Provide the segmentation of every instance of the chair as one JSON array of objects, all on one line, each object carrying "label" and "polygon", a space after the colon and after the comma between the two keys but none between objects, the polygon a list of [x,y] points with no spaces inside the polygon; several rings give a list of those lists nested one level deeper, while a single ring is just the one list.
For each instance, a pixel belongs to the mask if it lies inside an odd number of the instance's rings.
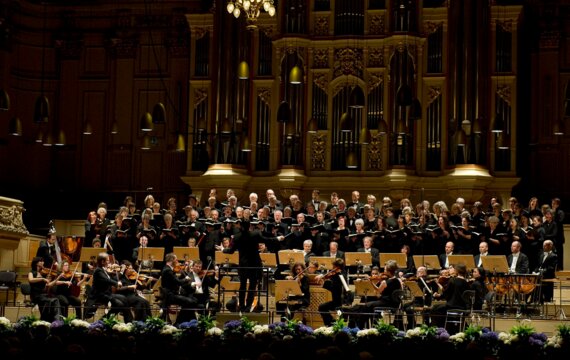
[{"label": "chair", "polygon": [[30,284],[26,282],[27,283],[21,283],[20,286],[20,290],[22,294],[24,297],[24,302],[25,306],[30,307],[34,307],[35,305],[36,304],[32,302],[31,297],[31,288]]},{"label": "chair", "polygon": [[16,280],[17,274],[13,271],[0,271],[0,291],[6,292],[6,301],[4,305],[8,303],[10,290],[13,294],[13,298],[12,303],[14,307],[16,304],[16,295],[17,297],[16,291],[18,284]]},{"label": "chair", "polygon": [[448,331],[448,333],[452,335],[457,333],[463,331],[465,317],[466,311],[462,309],[451,309],[447,310],[444,328]]}]

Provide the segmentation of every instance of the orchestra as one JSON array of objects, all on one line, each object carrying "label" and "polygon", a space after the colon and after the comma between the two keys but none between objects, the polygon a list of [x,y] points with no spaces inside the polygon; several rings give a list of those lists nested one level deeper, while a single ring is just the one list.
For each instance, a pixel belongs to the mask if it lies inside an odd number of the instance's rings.
[{"label": "orchestra", "polygon": [[[541,279],[552,279],[559,264],[556,257],[559,238],[556,220],[560,210],[549,210],[539,213],[536,207],[526,209],[515,201],[507,210],[495,201],[488,214],[479,202],[469,206],[460,198],[449,207],[441,200],[431,207],[427,200],[414,205],[407,199],[401,199],[399,207],[387,196],[377,208],[375,195],[368,195],[366,203],[359,202],[359,192],[353,192],[349,203],[334,193],[332,204],[318,199],[318,190],[305,205],[296,194],[289,199],[289,207],[272,193],[266,202],[252,195],[242,205],[234,195],[218,200],[216,191],[203,205],[196,196],[190,196],[182,211],[177,211],[175,200],[169,198],[168,209],[164,209],[149,195],[146,199],[146,209],[139,213],[132,199],[109,222],[104,202],[88,215],[84,246],[101,244],[103,251],[96,264],[82,266],[69,260],[52,228],[39,247],[29,278],[35,302],[45,304],[42,318],[67,317],[69,305],[73,307],[78,318],[92,317],[94,305],[111,303],[112,313],[122,313],[125,319],[143,320],[151,314],[152,297],[144,298],[143,290],[152,294],[165,304],[182,306],[177,318],[178,323],[193,318],[195,311],[223,309],[220,281],[230,269],[229,264],[219,264],[214,261],[217,252],[228,253],[239,252],[239,260],[235,265],[239,285],[238,312],[261,311],[254,302],[269,292],[259,256],[260,252],[296,251],[304,255],[301,263],[276,264],[291,267],[290,274],[273,271],[269,272],[274,279],[289,279],[298,281],[303,293],[294,304],[275,304],[276,313],[290,318],[298,309],[311,307],[320,314],[325,325],[332,323],[331,311],[342,307],[357,281],[370,281],[376,293],[356,298],[354,312],[371,315],[376,307],[400,308],[411,314],[413,308],[421,307],[425,322],[440,323],[447,309],[469,307],[460,299],[463,291],[473,289],[476,293],[473,309],[482,309],[489,292],[496,293],[502,307],[521,302],[518,311],[535,302],[552,301],[552,284],[539,285]],[[164,248],[164,268],[155,271],[152,264],[137,263],[138,251],[147,248]],[[372,262],[363,266],[344,266],[346,253],[371,253]],[[172,250],[178,246],[197,248],[199,257],[179,263]],[[415,282],[422,293],[408,296],[406,304],[400,304],[391,295],[397,290],[408,291],[409,282]],[[507,267],[504,271],[485,267],[484,259],[492,255],[504,256]],[[330,300],[312,305],[310,294],[316,286],[330,291]],[[474,260],[468,271],[464,264],[451,264],[451,255],[470,255]],[[405,255],[404,263],[379,262],[383,255],[401,253]],[[332,269],[327,271],[326,264],[313,261],[312,257],[331,257]],[[435,256],[440,260],[437,264],[420,263],[416,257]],[[156,289],[151,288],[160,278],[162,284]],[[122,265],[109,266],[118,259]]]}]

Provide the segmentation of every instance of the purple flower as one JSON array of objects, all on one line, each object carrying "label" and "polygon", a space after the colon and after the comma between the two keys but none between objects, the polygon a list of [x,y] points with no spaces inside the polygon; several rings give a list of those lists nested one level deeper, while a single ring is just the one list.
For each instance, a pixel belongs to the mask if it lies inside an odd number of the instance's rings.
[{"label": "purple flower", "polygon": [[480,338],[481,338],[481,340],[489,342],[493,341],[494,342],[498,341],[498,335],[497,333],[492,331],[488,331],[486,332],[484,328],[483,331],[483,332]]},{"label": "purple flower", "polygon": [[236,329],[242,326],[242,324],[241,320],[233,320],[226,322],[224,326],[227,329]]},{"label": "purple flower", "polygon": [[437,328],[435,332],[435,338],[442,341],[446,341],[448,340],[450,336],[448,332],[443,328]]},{"label": "purple flower", "polygon": [[50,327],[53,329],[58,328],[60,328],[65,325],[64,321],[60,320],[56,320],[52,322]]},{"label": "purple flower", "polygon": [[309,334],[307,335],[313,334],[313,330],[312,328],[308,326],[303,324],[299,324],[297,328],[298,332],[301,334]]},{"label": "purple flower", "polygon": [[88,329],[90,331],[104,331],[106,327],[105,328],[105,324],[100,320],[97,320],[90,325]]},{"label": "purple flower", "polygon": [[198,320],[195,319],[191,320],[192,321],[182,323],[179,325],[179,329],[194,329],[198,328],[199,323]]}]

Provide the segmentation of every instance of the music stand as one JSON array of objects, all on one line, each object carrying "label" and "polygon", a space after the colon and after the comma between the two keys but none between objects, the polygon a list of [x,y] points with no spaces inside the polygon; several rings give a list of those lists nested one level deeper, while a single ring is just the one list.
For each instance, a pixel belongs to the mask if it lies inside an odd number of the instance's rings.
[{"label": "music stand", "polygon": [[273,268],[277,267],[277,258],[275,253],[259,253],[262,262],[262,266],[264,267],[268,267]]},{"label": "music stand", "polygon": [[289,250],[282,250],[278,252],[279,265],[284,265],[290,265],[289,266],[298,262],[304,264],[305,262],[303,253],[301,252]]},{"label": "music stand", "polygon": [[284,301],[288,301],[290,296],[302,296],[303,294],[297,280],[275,280],[275,301],[277,302]]},{"label": "music stand", "polygon": [[163,261],[164,257],[164,248],[146,247],[148,248],[139,248],[138,255],[138,260],[141,261],[149,260],[154,261]]},{"label": "music stand", "polygon": [[359,281],[354,281],[355,291],[355,296],[365,297],[370,296],[376,296],[376,292],[377,290],[375,286],[373,285],[371,281],[367,280],[361,280]]},{"label": "music stand", "polygon": [[348,266],[371,266],[372,264],[372,258],[371,253],[361,252],[345,252],[345,265]]},{"label": "music stand", "polygon": [[220,265],[229,264],[233,264],[238,265],[239,263],[239,251],[235,251],[233,254],[227,253],[225,253],[221,251],[216,251],[215,254],[215,260],[216,264]]},{"label": "music stand", "polygon": [[509,270],[507,260],[505,255],[490,255],[481,257],[482,264],[484,269],[491,272],[508,273]]},{"label": "music stand", "polygon": [[327,270],[332,270],[333,267],[332,264],[336,259],[337,258],[331,257],[315,256],[311,256],[310,258],[310,262],[317,261],[319,265],[319,268],[323,268]]},{"label": "music stand", "polygon": [[79,262],[88,262],[92,260],[93,258],[96,260],[99,253],[106,253],[106,251],[104,248],[84,247],[81,250],[80,258]]},{"label": "music stand", "polygon": [[475,265],[474,258],[472,255],[450,255],[449,254],[448,259],[449,264],[454,266],[460,263],[463,263],[466,267],[468,271],[469,271],[476,267]]},{"label": "music stand", "polygon": [[198,260],[200,259],[199,252],[199,248],[181,247],[173,247],[173,252],[177,257],[179,259],[184,259],[184,261],[192,260],[193,261]]},{"label": "music stand", "polygon": [[395,260],[396,261],[399,268],[405,267],[407,262],[406,255],[407,254],[401,253],[380,253],[380,263],[381,267],[384,267],[387,261],[391,260]]},{"label": "music stand", "polygon": [[422,266],[425,266],[427,270],[440,270],[441,268],[440,261],[439,263],[439,258],[435,255],[414,255],[413,258],[415,267],[418,268]]},{"label": "music stand", "polygon": [[413,281],[406,281],[405,280],[404,285],[407,286],[411,293],[413,297],[424,297],[424,293],[423,292],[419,286],[417,282]]}]

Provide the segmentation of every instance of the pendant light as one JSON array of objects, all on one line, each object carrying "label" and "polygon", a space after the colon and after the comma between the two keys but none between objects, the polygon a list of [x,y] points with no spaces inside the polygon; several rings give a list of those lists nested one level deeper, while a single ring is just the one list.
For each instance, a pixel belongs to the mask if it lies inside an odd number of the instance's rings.
[{"label": "pendant light", "polygon": [[238,72],[238,78],[243,80],[248,79],[249,79],[249,74],[250,72],[248,63],[244,60],[238,64],[238,69],[237,74]]},{"label": "pendant light", "polygon": [[364,93],[361,87],[357,85],[352,89],[352,90],[349,97],[349,107],[352,108],[363,108],[365,104],[365,98]]},{"label": "pendant light", "polygon": [[10,108],[10,98],[8,94],[5,90],[1,89],[0,90],[0,111],[8,111]]},{"label": "pendant light", "polygon": [[357,157],[355,152],[354,151],[350,151],[347,156],[346,165],[347,168],[350,169],[356,169],[358,166],[357,161]]},{"label": "pendant light", "polygon": [[15,116],[10,120],[9,125],[9,135],[16,136],[21,136],[22,134],[22,123],[19,117]]}]

